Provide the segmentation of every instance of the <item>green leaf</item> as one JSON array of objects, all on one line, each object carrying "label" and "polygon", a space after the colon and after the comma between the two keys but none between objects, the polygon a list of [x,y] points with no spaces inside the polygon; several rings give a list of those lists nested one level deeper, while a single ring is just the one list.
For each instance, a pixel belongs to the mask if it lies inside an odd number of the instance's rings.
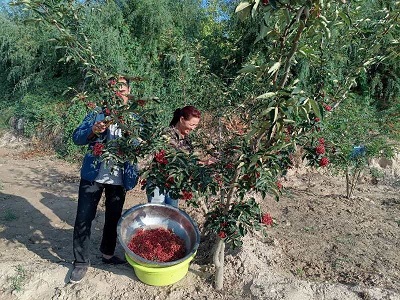
[{"label": "green leaf", "polygon": [[287,8],[283,10],[285,18],[286,23],[289,24],[290,22],[290,18],[289,9]]},{"label": "green leaf", "polygon": [[277,95],[277,93],[275,92],[268,92],[266,93],[261,95],[256,98],[259,99],[265,99],[270,98]]},{"label": "green leaf", "polygon": [[271,112],[271,111],[275,109],[275,107],[270,107],[268,108],[263,111],[262,112],[261,116],[264,116]]},{"label": "green leaf", "polygon": [[272,75],[273,74],[280,68],[281,64],[280,62],[276,62],[268,71],[268,73]]},{"label": "green leaf", "polygon": [[331,32],[329,28],[328,27],[324,27],[325,34],[328,40],[329,39],[331,38]]},{"label": "green leaf", "polygon": [[282,120],[286,123],[292,124],[296,123],[296,121],[289,119],[284,119]]},{"label": "green leaf", "polygon": [[243,21],[248,17],[251,11],[252,5],[251,3],[247,2],[242,2],[237,6],[235,11],[237,14],[240,20]]},{"label": "green leaf", "polygon": [[243,161],[239,163],[237,167],[237,168],[241,168],[245,163]]},{"label": "green leaf", "polygon": [[256,71],[260,69],[260,67],[255,65],[247,65],[245,66],[237,72],[240,73],[251,73]]},{"label": "green leaf", "polygon": [[250,5],[251,7],[251,3],[246,1],[245,2],[241,2],[237,7],[236,6],[235,13],[237,13],[249,7]]},{"label": "green leaf", "polygon": [[302,92],[302,91],[301,87],[298,86],[294,87],[294,88],[292,92],[292,94],[298,94]]},{"label": "green leaf", "polygon": [[309,101],[313,110],[314,114],[319,118],[322,119],[322,114],[320,105],[313,99],[309,99]]},{"label": "green leaf", "polygon": [[274,112],[273,123],[275,123],[277,121],[278,117],[279,108],[277,107],[276,106]]},{"label": "green leaf", "polygon": [[276,0],[270,0],[269,3],[274,9],[277,9]]},{"label": "green leaf", "polygon": [[256,15],[257,11],[257,9],[259,5],[260,0],[255,0],[254,7],[253,5],[252,12],[251,12],[253,19]]},{"label": "green leaf", "polygon": [[265,37],[268,33],[268,27],[265,25],[264,21],[261,25],[260,31],[255,41],[255,43],[256,43],[261,40],[265,38]]},{"label": "green leaf", "polygon": [[345,14],[345,13],[341,11],[338,15],[341,17],[346,24],[346,25],[350,26],[351,25],[351,21],[347,14]]}]

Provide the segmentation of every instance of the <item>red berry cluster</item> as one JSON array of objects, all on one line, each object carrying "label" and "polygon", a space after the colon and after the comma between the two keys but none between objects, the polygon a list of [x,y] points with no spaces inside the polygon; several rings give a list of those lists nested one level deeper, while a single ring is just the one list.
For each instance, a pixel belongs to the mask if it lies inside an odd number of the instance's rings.
[{"label": "red berry cluster", "polygon": [[233,169],[234,165],[231,163],[227,163],[225,167],[227,169]]},{"label": "red berry cluster", "polygon": [[155,154],[155,159],[158,163],[166,165],[167,163],[168,165],[168,161],[166,157],[165,156],[166,153],[165,150],[160,150],[159,152]]},{"label": "red berry cluster", "polygon": [[269,213],[265,213],[261,218],[261,223],[267,225],[273,225],[273,219]]},{"label": "red berry cluster", "polygon": [[142,107],[144,107],[146,103],[146,101],[144,100],[139,99],[138,101],[137,99],[137,104]]},{"label": "red berry cluster", "polygon": [[193,193],[192,192],[183,190],[182,193],[181,199],[184,200],[188,200],[192,199],[193,195]]},{"label": "red berry cluster", "polygon": [[147,184],[147,180],[145,179],[141,179],[139,182],[139,184],[143,187],[145,187]]},{"label": "red berry cluster", "polygon": [[[319,138],[319,145],[315,148],[315,152],[319,155],[321,155],[325,153],[325,139],[323,138]],[[324,167],[328,165],[329,163],[329,159],[326,157],[321,157],[319,161],[319,166]]]},{"label": "red berry cluster", "polygon": [[226,234],[224,231],[220,231],[218,234],[218,236],[222,239],[226,238],[227,235]]},{"label": "red berry cluster", "polygon": [[328,165],[329,163],[329,159],[326,157],[322,157],[324,158],[321,158],[319,162],[319,166],[324,167]]},{"label": "red berry cluster", "polygon": [[315,152],[318,154],[324,154],[325,152],[325,146],[323,144],[319,144],[315,149]]},{"label": "red berry cluster", "polygon": [[283,186],[282,183],[279,181],[278,182],[277,180],[276,185],[279,191],[280,190],[284,187]]},{"label": "red berry cluster", "polygon": [[97,156],[101,156],[103,150],[105,146],[103,145],[105,144],[99,143],[95,143],[95,145],[93,147],[93,155]]},{"label": "red berry cluster", "polygon": [[223,180],[220,174],[215,174],[214,177],[215,183],[216,181],[218,185],[221,186],[222,186],[223,182]]}]

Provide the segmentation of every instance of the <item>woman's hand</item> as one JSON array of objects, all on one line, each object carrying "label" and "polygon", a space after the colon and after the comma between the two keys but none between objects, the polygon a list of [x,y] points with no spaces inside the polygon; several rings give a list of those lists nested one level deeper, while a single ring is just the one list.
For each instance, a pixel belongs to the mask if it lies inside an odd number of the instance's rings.
[{"label": "woman's hand", "polygon": [[199,164],[204,165],[211,165],[219,161],[217,160],[219,159],[217,159],[213,157],[205,159],[199,161]]}]

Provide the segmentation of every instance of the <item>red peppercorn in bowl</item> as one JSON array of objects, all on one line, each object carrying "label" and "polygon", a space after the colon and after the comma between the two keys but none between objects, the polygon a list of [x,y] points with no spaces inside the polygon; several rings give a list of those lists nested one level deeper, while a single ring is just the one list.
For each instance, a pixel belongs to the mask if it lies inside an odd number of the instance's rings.
[{"label": "red peppercorn in bowl", "polygon": [[[123,213],[119,221],[117,229],[118,239],[124,249],[127,256],[136,263],[143,266],[154,267],[166,267],[175,265],[185,261],[196,253],[200,240],[200,234],[196,223],[187,213],[180,209],[169,205],[149,203],[134,206]],[[177,248],[179,245],[180,256],[175,256],[171,253],[174,260],[163,260],[162,258],[167,256],[172,242],[172,247]],[[150,259],[151,256],[145,255],[140,256],[141,252],[154,250],[158,255],[160,259]],[[169,240],[168,249],[159,249],[165,244]],[[157,250],[154,245],[158,241]],[[176,259],[174,257],[181,257]]]}]

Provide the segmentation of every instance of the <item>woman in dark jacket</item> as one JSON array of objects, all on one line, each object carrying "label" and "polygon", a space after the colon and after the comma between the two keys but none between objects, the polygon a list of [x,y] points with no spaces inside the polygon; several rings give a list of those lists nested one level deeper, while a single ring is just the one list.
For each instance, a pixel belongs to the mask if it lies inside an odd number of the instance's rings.
[{"label": "woman in dark jacket", "polygon": [[[185,107],[177,109],[174,112],[173,117],[168,127],[163,130],[163,136],[168,144],[178,150],[186,152],[191,154],[194,150],[192,143],[189,136],[190,132],[194,130],[198,125],[200,121],[201,115],[200,111],[193,106],[185,106]],[[155,188],[152,192],[148,190],[148,201],[155,203],[163,203],[178,207],[180,200],[171,198],[169,194],[164,195],[159,193],[159,189]],[[206,161],[201,163],[206,164]]]}]

